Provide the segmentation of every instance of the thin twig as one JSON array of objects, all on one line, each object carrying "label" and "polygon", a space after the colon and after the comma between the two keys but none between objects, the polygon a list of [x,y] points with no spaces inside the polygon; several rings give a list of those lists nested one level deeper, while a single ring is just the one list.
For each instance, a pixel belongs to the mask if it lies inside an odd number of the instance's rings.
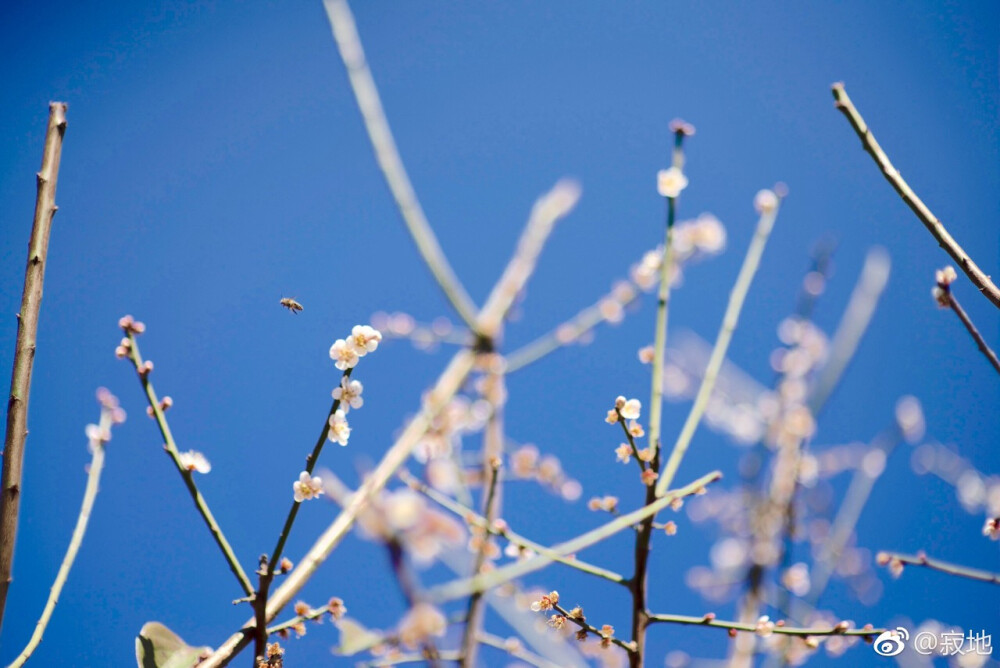
[{"label": "thin twig", "polygon": [[486,518],[427,485],[404,470],[399,477],[411,488],[421,493],[456,515],[493,535],[499,536],[520,547],[531,551],[554,561],[620,585],[627,585],[629,580],[622,575],[575,558],[564,556],[553,550],[532,541],[512,531],[507,527],[499,527],[494,523],[487,522]]},{"label": "thin twig", "polygon": [[1000,309],[1000,290],[953,238],[942,223],[912,190],[891,162],[874,137],[863,118],[853,104],[846,91],[842,82],[833,84],[832,89],[836,108],[840,110],[848,120],[862,142],[864,148],[871,156],[886,179],[933,236],[962,269],[977,288],[996,306]]},{"label": "thin twig", "polygon": [[765,210],[761,215],[753,238],[748,249],[730,296],[721,327],[714,346],[696,398],[657,483],[656,494],[662,496],[672,482],[706,408],[735,329],[744,302],[760,262],[768,238],[776,219],[779,207],[775,206],[772,210]]},{"label": "thin twig", "polygon": [[965,311],[960,305],[952,292],[949,289],[946,293],[949,307],[954,311],[976,343],[978,348],[988,360],[995,370],[1000,374],[1000,361],[994,351],[990,348]]},{"label": "thin twig", "polygon": [[[653,503],[621,516],[603,525],[560,544],[553,546],[550,550],[564,557],[573,554],[600,542],[625,529],[630,528],[647,517],[654,515],[677,499],[701,492],[709,484],[720,479],[723,475],[718,471],[714,471],[699,478],[686,486],[667,492]],[[484,591],[547,566],[553,559],[541,553],[531,559],[507,565],[487,573],[477,575],[471,578],[454,581],[432,588],[428,595],[435,601],[445,601],[464,597],[475,591]]]},{"label": "thin twig", "polygon": [[[92,458],[89,466],[86,487],[79,515],[68,548],[51,589],[46,604],[27,645],[14,661],[10,664],[9,668],[20,668],[28,659],[40,643],[48,623],[51,617],[85,534],[97,494],[105,457],[104,441],[92,441]],[[102,411],[99,429],[101,433],[109,433],[112,422],[110,411]]]},{"label": "thin twig", "polygon": [[145,363],[141,356],[135,335],[130,329],[125,329],[129,341],[128,354],[147,398],[148,404],[164,441],[164,449],[180,475],[198,511],[223,555],[229,567],[247,596],[254,595],[255,590],[224,534],[214,517],[206,501],[197,487],[192,472],[185,467],[181,460],[179,451],[169,426],[161,403],[150,380],[150,372],[145,370]]},{"label": "thin twig", "polygon": [[[564,618],[580,628],[599,638],[604,638],[601,630],[586,622],[585,618],[575,616],[558,604],[553,604],[553,608]],[[627,642],[613,636],[609,636],[608,641],[631,653],[635,651],[634,643]]]},{"label": "thin twig", "polygon": [[37,191],[33,223],[29,246],[15,348],[0,479],[0,590],[0,621],[1,625],[12,574],[13,556],[17,531],[21,493],[24,450],[28,431],[28,408],[31,382],[49,239],[52,221],[57,209],[55,198],[63,138],[67,124],[65,115],[68,106],[64,103],[54,102],[49,104],[49,115],[41,168],[37,175]]},{"label": "thin twig", "polygon": [[[758,631],[757,625],[730,621],[717,620],[712,613],[701,617],[664,614],[651,614],[649,619],[650,623],[668,623],[719,628],[735,631],[754,633]],[[852,629],[838,625],[828,628],[804,628],[776,625],[769,631],[775,634],[805,637],[820,636],[858,636],[866,638],[875,637],[885,630],[877,629],[869,625],[860,629]]]},{"label": "thin twig", "polygon": [[379,166],[406,225],[422,257],[447,298],[463,321],[475,331],[476,307],[472,300],[450,266],[424,213],[405,169],[383,109],[378,91],[367,63],[351,10],[345,0],[323,0],[326,13]]},{"label": "thin twig", "polygon": [[[279,566],[284,547],[301,506],[301,501],[293,500],[275,547],[262,565],[258,587],[254,596],[254,605],[256,624],[255,652],[258,657],[265,651],[268,632],[261,630],[266,628],[266,609],[270,586],[276,570]],[[328,439],[331,419],[340,407],[340,399],[334,399],[313,450],[306,458],[305,470],[311,476],[324,446]],[[347,368],[342,375],[341,384],[352,375],[353,368]]]},{"label": "thin twig", "polygon": [[905,564],[920,566],[952,575],[987,583],[1000,585],[1000,573],[996,573],[953,564],[928,557],[922,551],[914,556],[889,552],[880,552],[877,556],[877,563],[891,565],[893,561]]}]

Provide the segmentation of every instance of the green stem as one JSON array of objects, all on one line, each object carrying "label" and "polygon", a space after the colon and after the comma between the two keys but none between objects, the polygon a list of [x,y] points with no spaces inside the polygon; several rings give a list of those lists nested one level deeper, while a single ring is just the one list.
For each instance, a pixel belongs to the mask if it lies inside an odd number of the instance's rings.
[{"label": "green stem", "polygon": [[[657,513],[675,500],[700,492],[707,485],[721,478],[721,472],[714,471],[681,488],[669,491],[652,503],[615,519],[599,527],[549,549],[562,557],[573,554],[600,542],[628,528]],[[529,560],[507,565],[490,572],[440,585],[429,591],[429,598],[439,601],[446,601],[467,596],[474,591],[484,591],[514,579],[543,568],[555,560],[541,553]]]},{"label": "green stem", "polygon": [[[40,643],[48,623],[51,617],[85,534],[94,503],[98,492],[100,479],[105,457],[104,444],[96,441],[93,445],[92,459],[89,467],[87,481],[81,509],[72,535],[71,541],[50,591],[46,604],[27,645],[8,668],[20,668],[28,659]],[[110,429],[111,423],[111,414],[106,411],[102,414],[100,426],[102,433]]]},{"label": "green stem", "polygon": [[1000,573],[996,573],[953,564],[928,557],[921,552],[914,556],[896,553],[883,552],[879,554],[879,559],[887,562],[893,560],[906,564],[920,566],[952,575],[987,583],[1000,585]]},{"label": "green stem", "polygon": [[758,222],[756,230],[731,293],[720,330],[715,343],[697,395],[657,484],[656,491],[657,496],[664,494],[673,480],[706,408],[720,370],[723,363],[744,302],[760,262],[769,235],[772,229],[778,213],[778,206],[773,210],[762,213]]}]

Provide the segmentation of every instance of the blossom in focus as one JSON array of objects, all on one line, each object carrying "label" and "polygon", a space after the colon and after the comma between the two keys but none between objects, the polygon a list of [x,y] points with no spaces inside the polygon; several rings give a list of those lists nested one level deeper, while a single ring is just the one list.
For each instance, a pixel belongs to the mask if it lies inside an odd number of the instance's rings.
[{"label": "blossom in focus", "polygon": [[349,343],[361,358],[370,352],[374,352],[377,348],[382,339],[382,335],[379,331],[368,325],[355,325],[352,329],[349,339]]},{"label": "blossom in focus", "polygon": [[341,409],[346,413],[351,408],[359,408],[363,405],[364,401],[361,396],[364,387],[360,381],[350,379],[344,375],[341,379],[340,386],[334,389],[332,393],[333,398],[339,401]]},{"label": "blossom in focus", "polygon": [[293,483],[294,499],[298,503],[318,497],[323,494],[323,489],[321,477],[311,477],[307,471],[302,471],[298,480]]},{"label": "blossom in focus", "polygon": [[339,409],[329,418],[329,439],[343,446],[347,445],[351,430],[346,419],[344,409]]},{"label": "blossom in focus", "polygon": [[336,369],[345,370],[356,366],[360,357],[357,351],[353,346],[343,339],[337,339],[331,347],[329,355],[335,362]]}]

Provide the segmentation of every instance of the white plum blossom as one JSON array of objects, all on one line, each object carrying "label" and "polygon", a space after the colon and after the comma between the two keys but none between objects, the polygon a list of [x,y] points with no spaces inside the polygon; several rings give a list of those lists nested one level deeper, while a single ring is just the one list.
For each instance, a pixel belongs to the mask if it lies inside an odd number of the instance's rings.
[{"label": "white plum blossom", "polygon": [[363,405],[364,401],[361,396],[363,390],[363,386],[361,382],[357,380],[352,380],[345,376],[341,380],[340,386],[334,389],[332,393],[333,398],[340,402],[340,407],[345,413],[349,412],[350,408],[359,408]]},{"label": "white plum blossom", "polygon": [[348,342],[354,349],[359,357],[364,357],[367,353],[374,352],[382,339],[382,335],[379,331],[368,325],[355,325],[352,329]]},{"label": "white plum blossom", "polygon": [[641,410],[641,402],[637,399],[627,399],[622,396],[616,397],[615,405],[623,418],[629,420],[635,420],[639,419]]},{"label": "white plum blossom", "polygon": [[339,409],[329,418],[329,439],[343,446],[347,445],[351,430],[346,419],[344,409]]},{"label": "white plum blossom", "polygon": [[188,471],[206,474],[211,471],[211,464],[203,454],[193,450],[179,453],[179,459],[182,467]]},{"label": "white plum blossom", "polygon": [[313,499],[323,494],[323,489],[321,477],[311,477],[307,471],[302,471],[298,480],[293,483],[294,498],[295,502],[301,503],[303,501]]},{"label": "white plum blossom", "polygon": [[330,356],[335,362],[336,369],[345,370],[353,367],[357,365],[359,358],[359,354],[353,346],[343,339],[338,339],[332,346],[330,350]]},{"label": "white plum blossom", "polygon": [[678,167],[672,167],[671,168],[659,171],[657,177],[657,186],[658,192],[662,197],[675,198],[688,186],[688,179]]}]

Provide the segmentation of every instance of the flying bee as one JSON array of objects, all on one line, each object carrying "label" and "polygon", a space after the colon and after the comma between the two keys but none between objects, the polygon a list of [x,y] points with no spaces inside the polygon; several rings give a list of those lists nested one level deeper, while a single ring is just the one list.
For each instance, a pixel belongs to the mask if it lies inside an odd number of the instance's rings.
[{"label": "flying bee", "polygon": [[280,301],[281,306],[285,307],[294,314],[298,312],[303,310],[303,306],[293,298],[283,297]]}]

